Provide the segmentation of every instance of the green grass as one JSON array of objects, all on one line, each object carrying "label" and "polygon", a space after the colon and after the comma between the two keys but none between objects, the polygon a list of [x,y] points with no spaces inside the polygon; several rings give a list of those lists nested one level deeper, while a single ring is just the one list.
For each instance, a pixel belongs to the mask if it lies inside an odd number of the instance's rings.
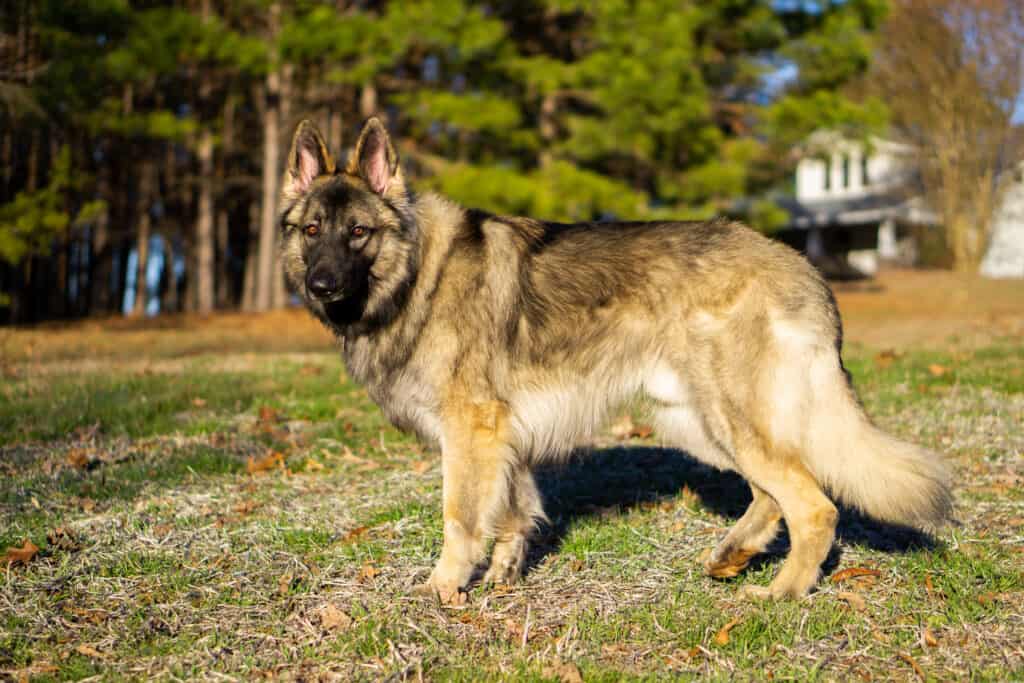
[{"label": "green grass", "polygon": [[[388,426],[363,392],[344,380],[338,358],[322,353],[300,362],[268,355],[247,361],[212,355],[190,358],[161,373],[23,374],[0,393],[0,547],[19,545],[29,537],[42,551],[31,563],[0,572],[0,597],[14,609],[0,611],[0,671],[44,680],[168,678],[336,675],[346,680],[425,675],[435,680],[550,680],[555,664],[570,663],[589,680],[760,680],[770,674],[777,680],[916,679],[906,654],[932,679],[1010,680],[1023,677],[1024,603],[1024,499],[1018,479],[1024,436],[1024,346],[1008,342],[968,352],[915,352],[889,359],[855,348],[844,359],[867,408],[887,429],[952,455],[957,469],[959,523],[930,541],[853,516],[845,517],[829,572],[858,565],[879,568],[877,580],[835,584],[826,576],[813,598],[799,603],[753,604],[736,597],[740,585],[769,583],[787,546],[784,539],[739,578],[719,583],[703,576],[699,563],[750,499],[738,478],[716,474],[649,441],[619,444],[538,477],[552,524],[537,537],[525,582],[505,590],[474,588],[464,608],[442,608],[409,593],[428,574],[442,543],[438,458]],[[283,453],[285,468],[250,475],[246,463],[273,449]],[[324,628],[320,614],[328,602],[348,616],[345,627]],[[74,546],[47,541],[58,526],[72,530]],[[89,454],[89,467],[75,467],[67,457],[76,450]],[[840,597],[844,590],[860,596],[863,610]],[[937,646],[923,645],[924,628],[937,638]],[[736,619],[726,641],[718,633]]]}]

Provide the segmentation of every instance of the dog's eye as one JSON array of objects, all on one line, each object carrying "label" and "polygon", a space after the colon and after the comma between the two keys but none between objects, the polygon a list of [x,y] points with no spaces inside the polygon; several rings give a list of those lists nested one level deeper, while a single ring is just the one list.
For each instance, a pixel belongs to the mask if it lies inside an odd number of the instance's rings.
[{"label": "dog's eye", "polygon": [[305,226],[304,231],[306,235],[310,237],[314,237],[318,235],[320,231],[320,226],[316,223],[310,223]]},{"label": "dog's eye", "polygon": [[352,237],[357,238],[363,237],[365,235],[370,231],[366,226],[360,225],[356,225],[352,227],[350,232]]}]

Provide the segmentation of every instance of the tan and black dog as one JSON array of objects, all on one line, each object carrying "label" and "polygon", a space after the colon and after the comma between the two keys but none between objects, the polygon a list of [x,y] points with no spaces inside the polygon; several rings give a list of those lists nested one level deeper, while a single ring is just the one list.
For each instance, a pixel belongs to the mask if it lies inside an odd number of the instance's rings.
[{"label": "tan and black dog", "polygon": [[840,360],[841,324],[832,292],[817,271],[798,253],[730,221],[560,224],[469,211],[433,194],[413,196],[406,186],[394,147],[379,119],[369,120],[345,169],[338,171],[316,127],[305,121],[295,133],[282,195],[283,260],[288,284],[341,340],[347,369],[395,424],[442,449],[444,539],[441,556],[426,586],[446,601],[465,590],[491,539],[495,540],[486,582],[512,582],[520,576],[531,532],[544,514],[531,468],[564,457],[598,429],[615,406],[639,394],[650,400],[656,432],[666,441],[717,468],[739,472],[751,486],[753,503],[705,562],[712,577],[733,577],[773,539],[783,518],[791,538],[791,551],[769,587],[746,587],[750,597],[799,598],[810,592],[833,542],[838,512],[832,500],[842,501],[878,519],[930,529],[943,522],[952,508],[947,472],[939,456],[889,436],[872,425],[860,406]]}]

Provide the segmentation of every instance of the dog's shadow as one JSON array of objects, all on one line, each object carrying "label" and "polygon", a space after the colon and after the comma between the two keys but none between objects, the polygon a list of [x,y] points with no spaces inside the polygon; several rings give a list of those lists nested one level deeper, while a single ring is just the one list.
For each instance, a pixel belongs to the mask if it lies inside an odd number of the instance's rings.
[{"label": "dog's shadow", "polygon": [[[567,464],[547,466],[536,470],[537,481],[550,523],[542,526],[531,549],[526,568],[527,573],[560,547],[564,539],[579,521],[590,517],[627,512],[635,507],[674,499],[687,488],[695,494],[704,508],[727,519],[723,526],[731,525],[745,511],[751,500],[750,488],[738,474],[722,472],[700,463],[684,452],[668,448],[644,447],[615,447],[611,448],[577,452]],[[922,548],[934,548],[937,542],[917,529],[875,521],[853,510],[841,507],[836,539],[846,544],[863,545],[877,551],[903,553]],[[784,528],[764,554],[755,559],[753,567],[775,561],[789,551],[788,535]],[[837,543],[823,566],[825,574],[833,572],[842,557]],[[682,544],[696,542],[681,535],[675,542]],[[709,544],[718,540],[701,537],[700,543]]]}]

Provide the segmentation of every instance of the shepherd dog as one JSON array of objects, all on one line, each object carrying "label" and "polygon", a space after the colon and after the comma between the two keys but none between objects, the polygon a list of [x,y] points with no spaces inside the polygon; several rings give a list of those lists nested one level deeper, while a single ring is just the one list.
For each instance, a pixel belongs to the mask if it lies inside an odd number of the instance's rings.
[{"label": "shepherd dog", "polygon": [[745,598],[800,599],[813,590],[835,537],[840,502],[882,521],[933,531],[947,519],[953,507],[946,464],[938,455],[885,434],[866,417],[841,360],[841,323],[834,296],[819,272],[801,254],[734,221],[556,223],[466,209],[434,193],[413,193],[405,181],[394,144],[379,118],[368,119],[344,168],[338,168],[316,126],[304,120],[295,132],[281,189],[282,266],[289,287],[337,338],[348,371],[396,426],[441,449],[443,540],[439,558],[422,590],[446,602],[462,600],[491,548],[484,584],[509,584],[521,578],[531,536],[546,518],[533,472],[538,466],[563,460],[593,437],[616,407],[639,396],[650,403],[655,432],[664,442],[713,467],[738,473],[749,484],[753,502],[704,562],[706,573],[717,578],[734,577],[770,544],[784,519],[791,546],[769,586],[743,586]]}]

